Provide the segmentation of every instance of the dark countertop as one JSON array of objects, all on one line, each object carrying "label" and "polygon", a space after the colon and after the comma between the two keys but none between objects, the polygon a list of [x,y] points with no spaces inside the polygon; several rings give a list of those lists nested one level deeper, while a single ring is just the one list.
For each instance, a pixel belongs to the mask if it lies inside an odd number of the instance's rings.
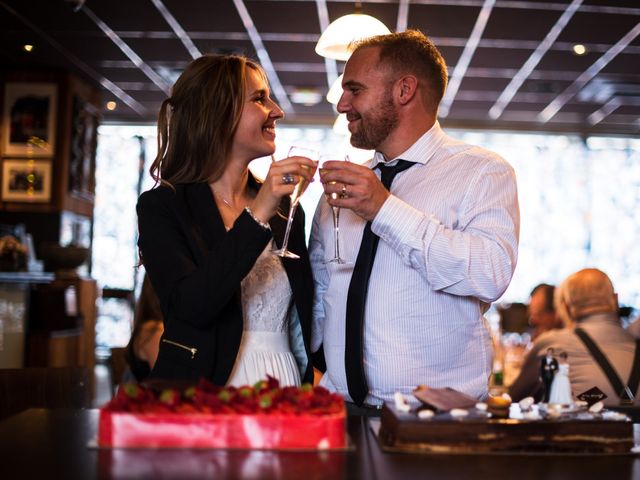
[{"label": "dark countertop", "polygon": [[55,277],[54,273],[48,272],[0,272],[0,283],[25,284],[45,283],[49,283],[53,281]]},{"label": "dark countertop", "polygon": [[366,418],[353,416],[348,419],[348,431],[355,448],[343,452],[327,451],[309,452],[171,449],[97,449],[89,446],[97,432],[98,410],[48,409],[30,409],[0,422],[0,454],[3,460],[0,469],[3,478],[58,478],[73,479],[114,478],[157,479],[172,478],[187,479],[191,478],[318,479],[460,479],[467,478],[490,479],[516,478],[520,480],[569,479],[607,479],[625,480],[640,477],[640,455],[605,456],[559,455],[437,455],[386,453],[381,450]]}]

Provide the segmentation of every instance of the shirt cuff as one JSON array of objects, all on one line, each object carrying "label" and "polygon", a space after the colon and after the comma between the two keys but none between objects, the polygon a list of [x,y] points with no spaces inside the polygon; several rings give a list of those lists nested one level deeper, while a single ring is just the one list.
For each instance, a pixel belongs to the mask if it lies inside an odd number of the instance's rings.
[{"label": "shirt cuff", "polygon": [[434,217],[426,214],[393,195],[390,195],[382,206],[372,223],[371,231],[404,256],[407,252],[407,246],[411,249],[422,249],[429,245],[435,235],[440,222]]}]

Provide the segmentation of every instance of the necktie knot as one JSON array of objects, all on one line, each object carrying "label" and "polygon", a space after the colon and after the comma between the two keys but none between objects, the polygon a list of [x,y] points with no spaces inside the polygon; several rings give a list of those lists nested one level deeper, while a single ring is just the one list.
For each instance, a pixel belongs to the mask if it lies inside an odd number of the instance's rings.
[{"label": "necktie knot", "polygon": [[415,164],[409,161],[400,159],[394,166],[388,166],[382,163],[379,163],[376,168],[379,168],[381,172],[381,181],[386,188],[389,190],[395,176],[399,173],[409,168]]}]

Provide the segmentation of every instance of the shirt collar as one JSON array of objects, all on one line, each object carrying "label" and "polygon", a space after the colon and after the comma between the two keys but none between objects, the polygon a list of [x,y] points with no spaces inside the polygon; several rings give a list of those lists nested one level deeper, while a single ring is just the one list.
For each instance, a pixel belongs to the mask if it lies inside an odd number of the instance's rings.
[{"label": "shirt collar", "polygon": [[413,144],[406,150],[399,155],[386,162],[384,155],[380,151],[375,151],[374,155],[371,161],[370,168],[375,169],[378,164],[394,165],[398,159],[403,159],[415,163],[426,164],[443,142],[446,135],[440,126],[437,120],[432,127],[426,132]]}]

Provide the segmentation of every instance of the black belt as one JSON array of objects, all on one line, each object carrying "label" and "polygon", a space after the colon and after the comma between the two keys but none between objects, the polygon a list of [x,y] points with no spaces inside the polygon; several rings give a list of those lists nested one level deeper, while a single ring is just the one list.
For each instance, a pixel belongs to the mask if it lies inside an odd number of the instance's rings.
[{"label": "black belt", "polygon": [[360,406],[352,402],[345,401],[345,405],[347,410],[348,415],[367,416],[381,416],[382,406],[384,405],[373,405],[364,403]]}]

